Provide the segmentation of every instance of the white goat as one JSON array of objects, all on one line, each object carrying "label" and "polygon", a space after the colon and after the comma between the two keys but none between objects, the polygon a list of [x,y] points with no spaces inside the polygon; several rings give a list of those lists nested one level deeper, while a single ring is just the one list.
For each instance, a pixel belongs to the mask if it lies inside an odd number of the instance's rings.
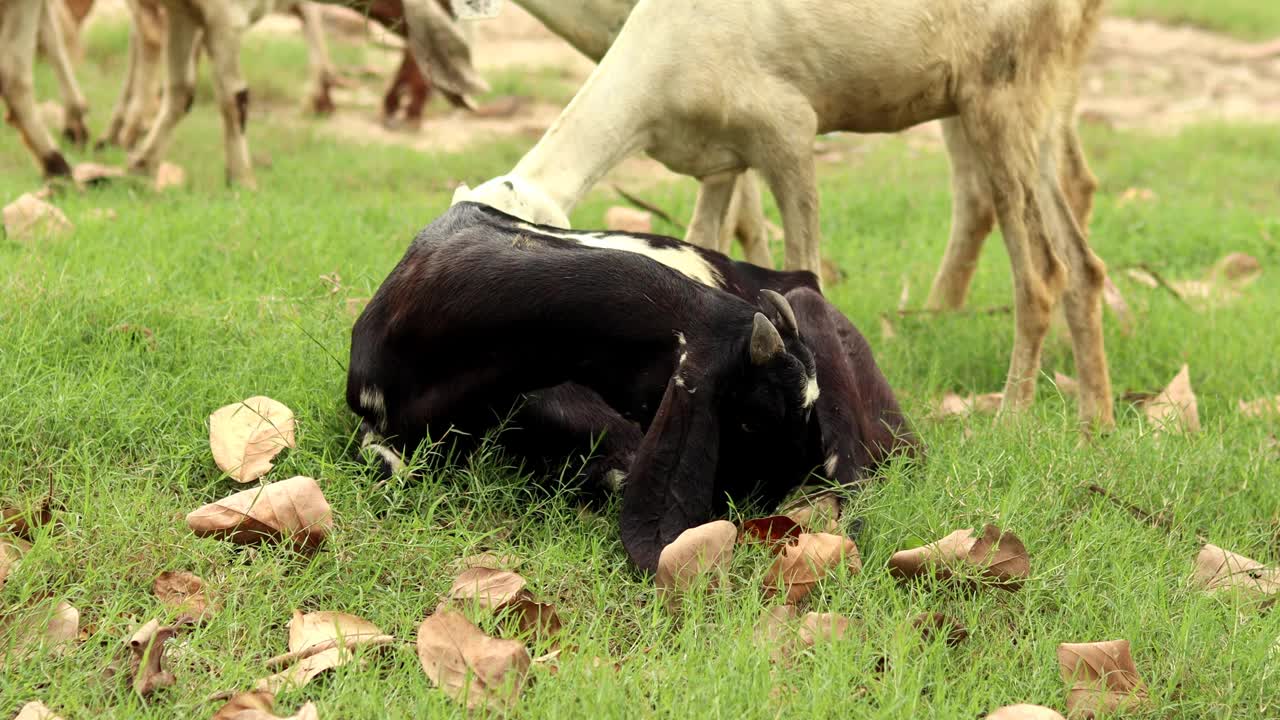
[{"label": "white goat", "polygon": [[65,135],[74,142],[83,143],[88,137],[84,122],[88,104],[74,76],[59,22],[45,0],[0,0],[0,93],[8,108],[7,121],[16,127],[46,176],[69,176],[71,170],[40,116],[34,94],[33,65],[38,42],[52,63],[63,93],[65,110]]},{"label": "white goat", "polygon": [[[168,23],[167,46],[168,84],[159,117],[128,162],[131,170],[152,174],[159,165],[175,126],[188,110],[193,99],[195,81],[191,53],[197,38],[201,34],[212,61],[214,86],[223,119],[228,182],[256,188],[245,134],[249,100],[248,89],[240,73],[239,48],[244,32],[275,5],[274,0],[160,0],[166,10]],[[471,66],[469,48],[451,17],[433,0],[404,0],[408,45],[421,67],[435,69],[432,78],[440,88],[461,96],[485,91],[488,87]],[[361,0],[336,3],[361,8]]]},{"label": "white goat", "polygon": [[1114,424],[1110,384],[1101,331],[1101,293],[1106,268],[1089,247],[1083,228],[1095,183],[1085,163],[1072,118],[1084,49],[1100,18],[1101,0],[998,0],[977,4],[956,0],[860,1],[836,4],[807,0],[733,0],[697,5],[677,0],[640,0],[603,60],[554,124],[510,174],[455,193],[454,199],[484,202],[531,220],[567,226],[567,213],[606,172],[631,153],[644,150],[676,172],[700,178],[702,185],[692,228],[703,246],[715,243],[742,170],[759,168],[779,204],[786,237],[786,268],[819,270],[818,198],[812,155],[813,135],[830,131],[890,132],[942,117],[956,188],[952,237],[931,297],[937,305],[961,303],[992,216],[1000,220],[1015,284],[1015,338],[1002,409],[1016,411],[1032,404],[1043,342],[1054,305],[1063,296],[1081,386],[1080,417],[1103,427]]}]

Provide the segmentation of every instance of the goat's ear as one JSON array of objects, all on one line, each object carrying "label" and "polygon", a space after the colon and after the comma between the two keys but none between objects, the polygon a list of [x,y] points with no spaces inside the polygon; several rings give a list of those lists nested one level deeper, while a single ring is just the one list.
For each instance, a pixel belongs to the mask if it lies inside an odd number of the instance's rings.
[{"label": "goat's ear", "polygon": [[799,330],[798,322],[793,309],[788,301],[778,292],[769,289],[761,290],[761,299],[773,308],[778,313],[781,329],[793,337],[798,336]]},{"label": "goat's ear", "polygon": [[462,182],[455,190],[451,201],[451,205],[464,201],[470,196],[470,189],[468,185]]},{"label": "goat's ear", "polygon": [[630,557],[641,570],[655,572],[662,550],[685,530],[710,521],[714,502],[714,482],[719,452],[719,422],[714,401],[714,373],[705,373],[698,388],[688,387],[678,374],[670,380],[655,418],[641,442],[625,482],[620,517],[621,540]]},{"label": "goat's ear", "polygon": [[749,345],[750,360],[757,365],[767,364],[770,360],[778,354],[785,351],[785,346],[777,328],[773,324],[764,314],[757,312],[753,319],[752,335]]}]

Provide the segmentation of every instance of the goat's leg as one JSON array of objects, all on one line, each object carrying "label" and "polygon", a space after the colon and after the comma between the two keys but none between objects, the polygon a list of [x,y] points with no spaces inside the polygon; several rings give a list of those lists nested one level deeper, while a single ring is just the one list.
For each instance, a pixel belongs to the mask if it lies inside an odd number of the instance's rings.
[{"label": "goat's leg", "polygon": [[199,31],[196,19],[186,11],[176,6],[169,6],[167,12],[168,28],[166,53],[169,83],[161,107],[159,116],[137,150],[129,160],[129,169],[151,175],[156,171],[171,138],[172,132],[184,115],[188,113],[194,100],[195,80],[193,70],[193,53],[197,48],[196,43]]},{"label": "goat's leg", "polygon": [[421,127],[423,121],[424,109],[433,89],[430,78],[423,74],[413,57],[406,50],[402,62],[403,77],[409,97],[405,110],[404,117],[406,126],[415,130]]},{"label": "goat's leg", "polygon": [[[136,37],[139,50],[134,89],[125,112],[123,127],[119,137],[120,145],[128,149],[133,148],[150,124],[154,123],[159,113],[158,104],[162,93],[163,77],[161,66],[165,54],[166,20],[163,8],[152,0],[133,0]],[[185,72],[194,84],[194,61]],[[197,48],[193,48],[193,58]]]},{"label": "goat's leg", "polygon": [[1051,245],[1051,227],[1046,221],[1046,204],[1039,171],[1043,120],[1034,117],[1034,112],[1018,113],[1010,111],[1023,101],[1015,88],[993,89],[982,103],[962,115],[963,129],[985,168],[1013,274],[1015,302],[1015,338],[1004,393],[1002,416],[1028,408],[1033,402],[1043,343],[1049,326],[1051,313],[1064,285],[1064,267]]},{"label": "goat's leg", "polygon": [[789,134],[778,136],[765,152],[768,163],[760,168],[781,211],[785,237],[784,270],[807,270],[819,275],[821,266],[820,255],[819,199],[812,153],[812,139],[816,132],[816,118],[812,109],[806,102],[802,107],[797,103],[788,116],[794,124],[789,130]]},{"label": "goat's leg", "polygon": [[205,44],[210,56],[215,90],[223,123],[227,184],[244,186],[249,189],[256,189],[256,181],[253,174],[246,134],[249,106],[249,90],[240,71],[240,47],[242,34],[248,29],[248,18],[226,6],[217,6],[225,12],[209,12],[205,18]]},{"label": "goat's leg", "polygon": [[17,128],[25,144],[40,164],[46,177],[70,176],[71,169],[39,116],[35,101],[32,75],[42,0],[6,0],[0,3],[0,92],[8,108],[6,120]]},{"label": "goat's leg", "polygon": [[325,115],[333,112],[336,107],[331,98],[330,93],[336,75],[326,42],[318,6],[314,2],[304,1],[292,4],[289,10],[301,20],[303,34],[307,43],[309,56],[308,67],[310,77],[308,95],[310,105],[313,112],[319,115]]},{"label": "goat's leg", "polygon": [[750,263],[767,268],[774,267],[769,247],[769,238],[763,210],[763,206],[758,179],[753,171],[749,170],[740,175],[735,185],[734,196],[728,216],[727,226],[722,232],[732,231],[743,251],[744,257]]},{"label": "goat's leg", "polygon": [[1098,186],[1098,181],[1088,166],[1073,117],[1067,116],[1064,120],[1061,132],[1061,165],[1059,169],[1060,184],[1079,229],[1087,238],[1094,196]]},{"label": "goat's leg", "polygon": [[124,81],[120,95],[113,109],[105,132],[95,145],[95,149],[101,149],[109,145],[119,145],[127,108],[137,90],[137,77],[140,52],[141,54],[140,41],[133,10],[132,3],[130,3],[131,26]]},{"label": "goat's leg", "polygon": [[88,141],[89,134],[85,124],[85,117],[89,111],[88,103],[76,79],[68,53],[66,41],[54,8],[49,0],[42,3],[39,33],[39,43],[44,47],[55,73],[63,95],[65,116],[63,135],[71,143],[82,146]]},{"label": "goat's leg", "polygon": [[951,164],[952,212],[950,236],[942,262],[936,275],[926,303],[927,308],[940,310],[956,310],[964,305],[983,245],[995,224],[995,211],[991,196],[991,187],[981,160],[972,146],[958,118],[948,118],[941,122]]},{"label": "goat's leg", "polygon": [[728,253],[729,249],[727,242],[730,237],[725,226],[730,212],[730,208],[737,181],[741,174],[739,171],[727,171],[700,178],[693,216],[686,231],[685,241],[703,248]]},{"label": "goat's leg", "polygon": [[[1086,234],[1076,218],[1088,218],[1091,190],[1083,196],[1070,194],[1062,187],[1060,179],[1064,173],[1079,182],[1081,169],[1091,179],[1073,129],[1058,136],[1067,142],[1075,141],[1074,148],[1060,147],[1058,142],[1046,144],[1040,159],[1041,194],[1045,199],[1045,214],[1051,217],[1048,226],[1053,232],[1054,247],[1065,260],[1068,271],[1066,292],[1063,297],[1066,320],[1070,330],[1074,357],[1080,381],[1079,416],[1084,425],[1107,429],[1114,426],[1111,388],[1102,332],[1102,296],[1106,273],[1105,265],[1090,248]],[[1077,163],[1076,167],[1058,168],[1058,157]]]}]

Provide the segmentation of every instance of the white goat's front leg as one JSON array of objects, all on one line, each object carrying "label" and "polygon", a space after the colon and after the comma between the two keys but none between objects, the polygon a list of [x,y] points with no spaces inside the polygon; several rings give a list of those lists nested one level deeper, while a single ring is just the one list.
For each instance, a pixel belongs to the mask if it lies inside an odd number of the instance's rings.
[{"label": "white goat's front leg", "polygon": [[821,264],[820,253],[819,201],[812,147],[817,128],[816,115],[808,102],[798,98],[790,102],[780,101],[774,106],[780,117],[786,118],[786,125],[773,128],[774,132],[760,138],[759,167],[778,205],[782,217],[785,237],[784,270],[809,270],[820,277]]},{"label": "white goat's front leg", "polygon": [[89,109],[88,103],[76,80],[59,20],[55,15],[57,11],[48,0],[42,3],[39,43],[44,47],[53,68],[61,89],[64,101],[65,116],[63,133],[67,140],[77,145],[84,145],[88,140],[89,134],[84,121]]},{"label": "white goat's front leg", "polygon": [[728,254],[728,241],[731,237],[731,228],[727,227],[731,212],[736,187],[741,171],[727,171],[701,178],[696,198],[693,216],[686,231],[685,241],[704,248]]},{"label": "white goat's front leg", "polygon": [[938,310],[956,310],[964,305],[983,245],[995,224],[995,213],[990,184],[982,160],[970,143],[958,118],[949,118],[942,121],[943,132],[951,165],[952,213],[950,236],[942,262],[936,275],[926,303],[927,308]]},{"label": "white goat's front leg", "polygon": [[326,42],[319,6],[315,2],[304,1],[291,4],[289,10],[297,16],[302,24],[302,31],[308,47],[308,66],[309,76],[307,96],[310,108],[315,114],[324,115],[333,112],[335,107],[330,94],[336,75]]},{"label": "white goat's front leg", "polygon": [[211,57],[213,83],[223,121],[225,152],[227,167],[227,184],[256,189],[245,131],[247,126],[249,106],[249,91],[240,71],[239,55],[242,35],[249,27],[249,17],[238,8],[229,3],[221,3],[206,11],[204,20],[205,44]]},{"label": "white goat's front leg", "polygon": [[755,172],[748,170],[740,175],[735,185],[734,197],[730,207],[728,225],[741,246],[746,260],[751,263],[762,267],[771,268],[773,263],[769,247],[769,237],[764,215],[762,199],[758,179]]},{"label": "white goat's front leg", "polygon": [[199,31],[196,19],[184,9],[171,5],[167,7],[168,25],[166,54],[169,81],[158,118],[129,162],[131,170],[151,175],[155,172],[167,148],[173,130],[185,114],[189,112],[194,99],[195,81],[192,62]]},{"label": "white goat's front leg", "polygon": [[36,158],[46,176],[70,176],[71,169],[54,142],[38,113],[35,101],[32,74],[42,0],[0,0],[0,92],[8,108],[7,121],[18,129],[24,143]]}]

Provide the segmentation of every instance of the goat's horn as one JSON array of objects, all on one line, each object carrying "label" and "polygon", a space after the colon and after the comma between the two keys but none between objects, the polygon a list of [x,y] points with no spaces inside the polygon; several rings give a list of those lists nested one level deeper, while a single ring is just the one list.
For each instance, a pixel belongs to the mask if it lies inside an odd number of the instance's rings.
[{"label": "goat's horn", "polygon": [[798,335],[798,323],[793,310],[789,303],[784,296],[773,290],[765,289],[761,291],[761,296],[773,306],[778,312],[781,318],[783,329],[794,335]]},{"label": "goat's horn", "polygon": [[784,351],[784,344],[778,330],[768,318],[758,311],[754,316],[752,334],[750,344],[750,357],[752,362],[757,365],[764,365],[776,355]]}]

